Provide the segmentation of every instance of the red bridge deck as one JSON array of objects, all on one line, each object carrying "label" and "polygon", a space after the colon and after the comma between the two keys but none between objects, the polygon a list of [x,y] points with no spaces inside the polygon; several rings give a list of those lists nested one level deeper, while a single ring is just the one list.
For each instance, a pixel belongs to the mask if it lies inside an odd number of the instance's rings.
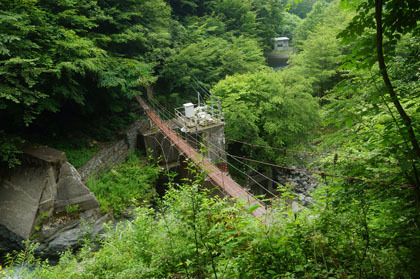
[{"label": "red bridge deck", "polygon": [[232,197],[246,202],[250,204],[250,206],[255,205],[260,206],[251,213],[257,217],[262,217],[266,212],[265,207],[257,200],[249,194],[238,184],[231,178],[224,173],[198,152],[184,140],[161,119],[146,103],[140,96],[136,95],[136,98],[149,117],[159,128],[179,149],[181,151],[206,173],[216,184]]}]

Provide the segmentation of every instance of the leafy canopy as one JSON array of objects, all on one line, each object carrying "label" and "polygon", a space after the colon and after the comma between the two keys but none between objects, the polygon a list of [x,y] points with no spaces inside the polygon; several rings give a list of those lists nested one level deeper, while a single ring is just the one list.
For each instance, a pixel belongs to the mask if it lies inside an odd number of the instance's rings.
[{"label": "leafy canopy", "polygon": [[[304,91],[302,85],[295,79],[304,80],[285,72],[275,72],[271,70],[257,72],[253,74],[246,74],[229,76],[214,86],[213,91],[215,95],[221,98],[226,125],[225,131],[227,137],[251,143],[280,147],[303,141],[309,136],[311,130],[318,125],[318,104],[311,95]],[[263,153],[255,156],[260,159],[274,159],[272,154]]]}]

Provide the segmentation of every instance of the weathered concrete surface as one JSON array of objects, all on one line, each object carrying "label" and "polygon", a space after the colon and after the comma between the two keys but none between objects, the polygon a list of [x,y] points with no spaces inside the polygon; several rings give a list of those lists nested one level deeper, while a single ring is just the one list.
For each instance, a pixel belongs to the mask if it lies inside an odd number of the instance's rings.
[{"label": "weathered concrete surface", "polygon": [[[66,161],[66,157],[64,152],[45,146],[40,145],[36,144],[27,143],[22,149],[23,153],[31,157],[47,163],[60,165]],[[30,158],[25,158],[28,159]]]},{"label": "weathered concrete surface", "polygon": [[[37,145],[28,145],[23,148],[22,164],[12,169],[0,169],[0,236],[1,252],[19,247],[21,240],[30,238],[36,233],[37,239],[43,241],[55,234],[62,232],[66,226],[80,224],[83,218],[89,220],[98,216],[87,211],[99,212],[99,204],[94,196],[82,182],[80,176],[72,165],[66,161],[65,153],[54,149]],[[76,206],[80,210],[72,218],[64,219],[60,218],[66,211],[67,206]],[[42,227],[48,223],[48,230]]]},{"label": "weathered concrete surface", "polygon": [[169,139],[167,139],[159,130],[153,129],[155,130],[150,130],[143,133],[144,143],[148,157],[153,158],[155,163],[159,162],[164,165],[173,163],[178,162],[180,154],[178,150]]},{"label": "weathered concrete surface", "polygon": [[79,174],[75,168],[69,163],[65,162],[60,168],[57,191],[55,192],[54,201],[54,213],[66,212],[66,206],[71,206],[78,205],[79,209],[83,211],[99,207],[99,204],[91,191],[82,183],[81,178]]},{"label": "weathered concrete surface", "polygon": [[9,229],[10,231],[23,238],[28,238],[31,234],[35,225],[40,204],[42,209],[47,210],[52,205],[49,202],[56,187],[57,173],[57,166],[65,160],[65,154],[52,149],[35,145],[31,146],[27,145],[23,149],[25,153],[21,166],[16,167],[12,169],[4,169],[0,171],[0,223]]},{"label": "weathered concrete surface", "polygon": [[221,124],[215,125],[204,128],[199,131],[204,142],[204,146],[210,147],[209,148],[205,155],[211,162],[217,165],[226,160],[226,156],[224,152],[225,148],[224,122]]}]

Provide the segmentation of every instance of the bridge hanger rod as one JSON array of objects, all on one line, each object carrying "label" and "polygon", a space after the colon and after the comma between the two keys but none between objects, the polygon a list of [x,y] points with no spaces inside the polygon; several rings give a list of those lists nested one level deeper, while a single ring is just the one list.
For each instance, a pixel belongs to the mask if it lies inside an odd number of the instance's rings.
[{"label": "bridge hanger rod", "polygon": [[[251,176],[242,171],[215,152],[210,148],[209,147],[209,151],[212,152],[220,159],[235,169],[240,172],[253,181],[261,188],[272,195],[273,197],[277,197],[277,195],[276,195],[270,191],[258,182]],[[247,164],[237,159],[232,157],[234,160],[245,166],[249,168],[258,174],[262,176],[272,182],[276,184],[278,184],[278,182],[265,175],[253,168]],[[210,144],[219,151],[225,154],[229,155],[231,155],[224,150],[210,142],[208,143]],[[167,113],[173,116],[173,117],[177,117],[174,114],[167,110],[167,109],[157,102],[157,105],[161,107]],[[189,137],[192,140],[199,144],[200,144],[197,140],[187,133],[185,135]]]},{"label": "bridge hanger rod", "polygon": [[252,205],[259,205],[256,209],[252,211],[252,214],[257,217],[263,217],[266,213],[265,206],[247,192],[231,178],[225,174],[219,169],[209,162],[209,161],[196,151],[192,149],[188,143],[181,139],[179,139],[179,135],[168,126],[162,120],[145,102],[139,95],[135,95],[137,100],[146,112],[149,117],[153,120],[163,133],[167,135],[181,150],[199,166],[206,171],[208,176],[212,179],[229,194],[233,197],[244,201]]}]

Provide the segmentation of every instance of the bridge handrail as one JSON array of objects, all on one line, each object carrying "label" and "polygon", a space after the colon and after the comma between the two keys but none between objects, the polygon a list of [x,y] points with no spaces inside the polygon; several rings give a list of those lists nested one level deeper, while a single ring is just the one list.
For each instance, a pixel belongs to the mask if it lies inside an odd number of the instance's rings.
[{"label": "bridge handrail", "polygon": [[236,198],[246,202],[251,206],[258,205],[257,209],[252,211],[252,214],[257,217],[262,217],[266,212],[264,205],[251,195],[248,193],[229,176],[215,166],[207,159],[193,148],[185,141],[161,119],[138,94],[136,95],[136,99],[145,111],[148,116],[171,141],[189,158],[199,167],[220,187],[233,198]]}]

